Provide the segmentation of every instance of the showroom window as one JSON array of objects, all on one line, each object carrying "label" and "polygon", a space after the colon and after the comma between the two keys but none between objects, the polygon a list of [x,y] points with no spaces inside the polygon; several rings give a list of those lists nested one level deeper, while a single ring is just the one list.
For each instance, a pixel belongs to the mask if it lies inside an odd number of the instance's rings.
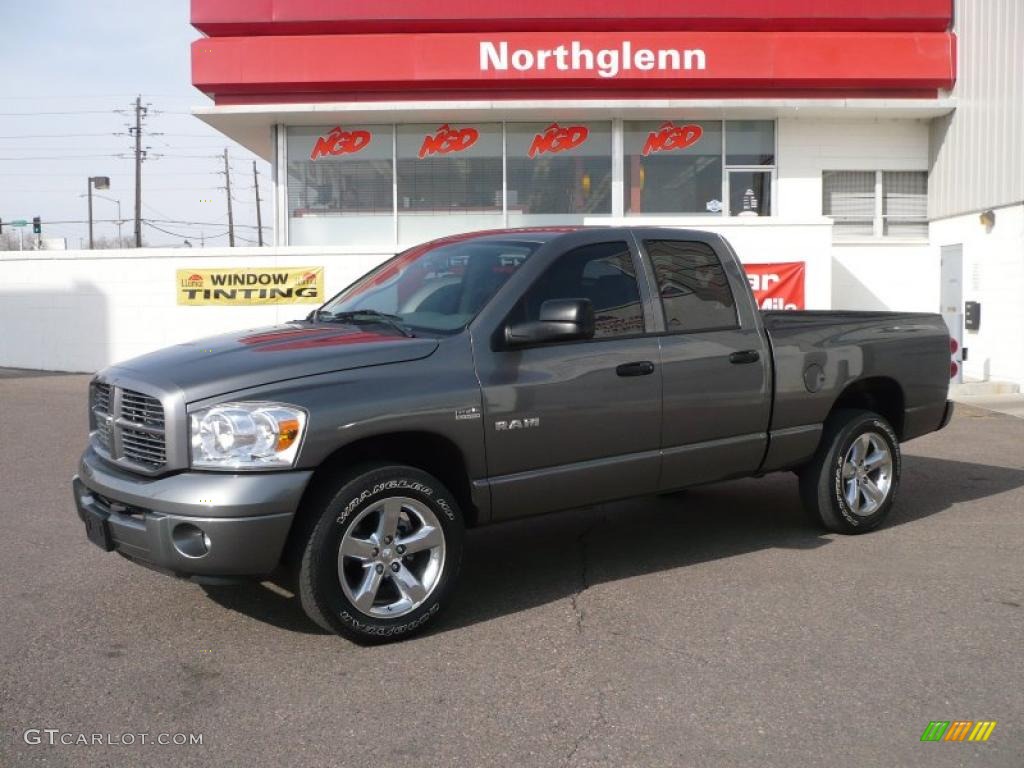
[{"label": "showroom window", "polygon": [[290,244],[301,245],[348,241],[390,242],[394,240],[393,155],[393,127],[389,125],[341,125],[330,128],[291,127],[287,130],[288,208]]},{"label": "showroom window", "polygon": [[824,171],[822,176],[823,198],[823,214],[834,219],[833,237],[836,241],[867,239],[882,237],[913,239],[928,238],[927,203],[927,171],[884,172],[880,171]]},{"label": "showroom window", "polygon": [[507,203],[509,226],[582,223],[586,215],[611,215],[612,159],[612,131],[610,122],[589,123],[564,121],[552,123],[510,123],[506,125],[507,176]]},{"label": "showroom window", "polygon": [[[776,131],[774,121],[582,121],[558,119],[534,122],[295,126],[286,128],[281,167],[287,168],[288,244],[298,245],[330,244],[391,250],[458,233],[491,228],[582,224],[586,218],[628,214],[730,216],[770,216],[773,205]],[[886,209],[891,231],[911,229],[912,190],[906,178],[893,179]]]},{"label": "showroom window", "polygon": [[504,222],[502,191],[503,187],[502,128],[500,124],[446,124],[398,125],[397,142],[397,190],[400,239],[405,242],[421,242],[453,232],[502,227]]},{"label": "showroom window", "polygon": [[775,121],[693,121],[677,120],[659,122],[628,122],[624,123],[625,181],[625,212],[629,214],[701,214],[743,216],[771,216],[772,181],[775,163]]}]

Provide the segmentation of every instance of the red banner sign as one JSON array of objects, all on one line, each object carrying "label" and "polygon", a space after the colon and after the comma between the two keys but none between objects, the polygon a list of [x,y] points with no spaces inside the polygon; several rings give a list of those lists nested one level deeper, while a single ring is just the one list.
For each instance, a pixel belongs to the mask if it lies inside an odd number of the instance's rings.
[{"label": "red banner sign", "polygon": [[745,264],[743,265],[759,308],[763,310],[803,310],[805,306],[805,262],[800,262]]},{"label": "red banner sign", "polygon": [[892,91],[920,93],[954,85],[956,37],[948,33],[758,32],[653,32],[617,33],[512,32],[498,35],[462,34],[328,35],[207,38],[193,43],[193,83],[221,103],[255,101],[275,95],[314,100],[314,94],[334,95],[354,92],[432,94],[435,98],[466,91],[492,93],[497,90],[536,93],[546,89],[576,92],[580,88],[635,92],[644,89],[666,91]]},{"label": "red banner sign", "polygon": [[312,162],[327,156],[338,156],[357,153],[369,145],[372,139],[371,134],[366,130],[345,131],[339,126],[334,128],[327,136],[319,137],[316,142],[310,156]]},{"label": "red banner sign", "polygon": [[435,134],[425,136],[418,154],[420,159],[439,154],[447,154],[465,151],[474,145],[479,140],[479,133],[476,129],[469,127],[455,130],[446,124],[441,126]]},{"label": "red banner sign", "polygon": [[576,126],[560,127],[557,123],[553,123],[541,134],[536,135],[527,154],[532,160],[537,154],[552,153],[557,153],[577,148],[587,141],[589,134],[589,129],[584,126]]},{"label": "red banner sign", "polygon": [[481,2],[477,0],[446,0],[442,4],[415,0],[389,0],[375,3],[362,0],[191,0],[191,23],[208,36],[282,35],[383,32],[440,32],[540,30],[761,30],[944,31],[952,19],[952,0],[742,0],[676,0],[639,3],[634,0],[517,0],[513,2]]}]

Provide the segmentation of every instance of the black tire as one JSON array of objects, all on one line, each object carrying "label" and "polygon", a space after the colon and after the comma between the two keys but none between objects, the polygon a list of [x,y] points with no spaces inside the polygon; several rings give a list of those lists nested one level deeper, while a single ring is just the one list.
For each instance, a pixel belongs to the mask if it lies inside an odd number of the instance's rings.
[{"label": "black tire", "polygon": [[[866,410],[842,409],[832,414],[826,423],[816,456],[799,473],[799,484],[802,503],[809,517],[815,522],[834,532],[846,534],[861,534],[878,528],[890,514],[897,494],[901,471],[901,459],[899,441],[891,425],[879,414]],[[853,485],[854,491],[850,492],[852,478],[844,478],[844,469],[848,464],[847,459],[855,442],[864,435],[870,446],[880,446],[883,442],[890,454],[888,480],[882,500],[874,510],[870,506],[876,502],[858,489],[859,478]],[[873,492],[883,486],[881,471],[874,470],[866,475]],[[848,495],[852,495],[860,511],[855,510],[848,500]],[[858,478],[856,466],[849,470]]]},{"label": "black tire", "polygon": [[[434,476],[410,466],[381,464],[359,467],[310,500],[316,508],[309,510],[316,519],[305,539],[298,571],[298,591],[302,606],[309,617],[323,628],[362,644],[379,644],[408,637],[424,629],[443,608],[456,582],[462,555],[464,531],[463,515],[451,494]],[[377,566],[344,560],[344,567],[339,567],[339,553],[343,540],[354,525],[372,524],[376,509],[380,509],[383,501],[401,496],[427,508],[439,525],[443,538],[443,554],[436,579],[425,600],[414,609],[394,617],[371,615],[357,607],[343,588],[341,571],[356,571],[356,580]],[[406,595],[387,567],[377,582],[400,597]],[[396,549],[386,548],[387,556],[404,565],[423,553],[401,557]],[[411,521],[414,515],[406,505],[401,514]],[[385,557],[384,547],[373,552]],[[352,531],[349,538],[363,538]],[[375,602],[372,609],[383,610]]]}]

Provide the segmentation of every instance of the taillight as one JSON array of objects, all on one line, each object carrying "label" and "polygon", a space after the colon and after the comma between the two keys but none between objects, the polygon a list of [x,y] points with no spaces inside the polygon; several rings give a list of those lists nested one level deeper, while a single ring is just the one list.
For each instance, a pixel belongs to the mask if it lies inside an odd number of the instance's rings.
[{"label": "taillight", "polygon": [[950,355],[956,355],[959,349],[958,341],[954,338],[950,337]]},{"label": "taillight", "polygon": [[950,366],[950,378],[956,378],[959,371],[959,367],[957,361],[951,361]]},{"label": "taillight", "polygon": [[950,336],[949,345],[951,358],[950,367],[950,378],[953,379],[957,377],[959,372],[959,365],[956,359],[957,354],[959,350],[959,342],[954,338]]}]

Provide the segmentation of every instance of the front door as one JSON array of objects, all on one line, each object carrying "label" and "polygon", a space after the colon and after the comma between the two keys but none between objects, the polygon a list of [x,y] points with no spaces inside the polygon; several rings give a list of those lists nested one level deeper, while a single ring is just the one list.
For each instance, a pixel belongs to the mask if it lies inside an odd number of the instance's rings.
[{"label": "front door", "polygon": [[638,278],[638,257],[628,238],[603,240],[592,232],[583,238],[598,241],[572,247],[554,259],[514,307],[506,322],[536,321],[542,302],[553,299],[589,298],[595,308],[595,339],[497,350],[476,344],[477,363],[483,395],[487,459],[494,519],[517,517],[652,492],[658,484],[661,399],[658,340],[645,334],[645,320]]}]

